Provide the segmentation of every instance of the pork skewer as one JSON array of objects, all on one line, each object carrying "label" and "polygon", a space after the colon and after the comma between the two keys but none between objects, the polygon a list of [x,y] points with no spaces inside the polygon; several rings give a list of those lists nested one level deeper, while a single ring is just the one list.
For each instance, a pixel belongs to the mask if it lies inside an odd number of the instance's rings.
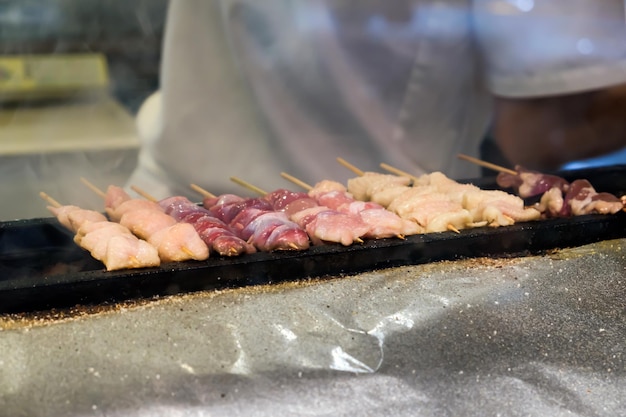
[{"label": "pork skewer", "polygon": [[[218,218],[231,227],[240,238],[253,245],[257,250],[266,252],[275,251],[304,250],[310,247],[309,237],[306,232],[288,218],[284,213],[276,212],[268,201],[260,198],[245,198],[229,194],[217,197],[197,187],[193,188],[206,196],[203,200],[203,206]],[[263,193],[265,192],[256,188],[256,192]]]},{"label": "pork skewer", "polygon": [[[97,194],[105,196],[105,209],[110,218],[126,227],[134,234],[156,247],[162,262],[174,262],[190,260],[206,260],[209,256],[209,249],[191,224],[178,222],[172,217],[166,214],[160,206],[154,202],[146,200],[133,198],[120,187],[110,185],[105,192],[101,191]],[[84,184],[90,183],[85,179],[80,179]],[[91,184],[90,189],[99,189]]]},{"label": "pork skewer", "polygon": [[103,263],[107,271],[136,268],[157,267],[161,264],[157,250],[147,242],[136,237],[128,229],[117,223],[111,222],[101,213],[91,210],[82,209],[78,206],[62,205],[41,191],[40,196],[49,204],[48,209],[58,219],[60,223],[74,234],[74,242],[84,249],[90,252],[91,256]]},{"label": "pork skewer", "polygon": [[237,236],[233,230],[225,223],[218,218],[206,208],[202,207],[183,196],[175,196],[159,200],[135,186],[131,186],[131,189],[148,200],[156,202],[165,212],[179,222],[183,222],[191,224],[196,230],[201,239],[206,243],[209,248],[222,256],[238,256],[245,253],[252,253],[256,252],[255,247]]}]

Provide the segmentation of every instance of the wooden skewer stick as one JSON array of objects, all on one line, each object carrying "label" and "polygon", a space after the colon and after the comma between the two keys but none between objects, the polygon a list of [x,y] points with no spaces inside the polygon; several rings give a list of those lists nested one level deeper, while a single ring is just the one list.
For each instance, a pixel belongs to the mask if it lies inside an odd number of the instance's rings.
[{"label": "wooden skewer stick", "polygon": [[131,189],[144,198],[148,200],[153,202],[157,202],[159,200],[145,191],[136,186],[133,185],[129,187],[131,188]]},{"label": "wooden skewer stick", "polygon": [[389,172],[398,176],[402,176],[407,177],[413,180],[418,180],[418,177],[407,172],[394,167],[385,163],[380,163],[380,167]]},{"label": "wooden skewer stick", "polygon": [[458,154],[457,156],[458,158],[475,164],[481,166],[497,171],[505,173],[508,173],[512,175],[518,175],[518,172],[514,170],[501,166],[485,161],[463,154]]},{"label": "wooden skewer stick", "polygon": [[312,190],[313,188],[312,186],[306,183],[295,177],[294,177],[287,173],[283,172],[280,174],[282,177],[306,190]]},{"label": "wooden skewer stick", "polygon": [[460,233],[460,230],[453,225],[452,224],[448,224],[447,227],[447,229],[456,233]]},{"label": "wooden skewer stick", "polygon": [[43,191],[39,193],[40,197],[53,207],[57,207],[57,208],[62,206],[62,204],[61,204],[50,196],[45,193]]},{"label": "wooden skewer stick", "polygon": [[243,180],[236,177],[230,177],[230,180],[254,192],[260,195],[264,195],[268,194],[267,192],[262,189],[251,184]]},{"label": "wooden skewer stick", "polygon": [[104,199],[105,197],[106,199],[106,193],[93,184],[83,177],[79,178],[83,184],[84,184],[93,191]]},{"label": "wooden skewer stick", "polygon": [[215,195],[201,187],[197,185],[192,183],[190,186],[192,189],[200,194],[205,197],[208,197],[212,198],[216,197]]},{"label": "wooden skewer stick", "polygon": [[366,173],[355,166],[351,164],[342,158],[338,156],[337,160],[340,164],[359,176],[362,176]]}]

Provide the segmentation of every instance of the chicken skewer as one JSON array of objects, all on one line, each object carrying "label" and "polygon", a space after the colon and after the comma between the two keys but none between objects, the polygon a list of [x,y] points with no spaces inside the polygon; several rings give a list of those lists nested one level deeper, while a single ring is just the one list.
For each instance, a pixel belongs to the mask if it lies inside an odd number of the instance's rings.
[{"label": "chicken skewer", "polygon": [[348,180],[347,189],[357,200],[372,201],[381,205],[404,219],[417,222],[422,228],[424,233],[450,231],[458,233],[463,229],[476,226],[470,213],[457,202],[452,201],[444,194],[432,188],[423,187],[419,189],[414,186],[419,185],[429,185],[423,179],[401,172],[401,175],[394,175],[363,171],[345,161],[338,158],[339,162],[353,172],[357,173],[357,177]]},{"label": "chicken skewer", "polygon": [[[471,184],[463,184],[449,178],[439,172],[435,172],[417,177],[386,164],[381,164],[382,168],[395,174],[406,181],[411,180],[412,185],[394,184],[389,175],[374,173],[349,180],[348,188],[351,192],[358,187],[365,190],[359,193],[364,197],[383,201],[387,208],[397,213],[402,217],[413,218],[426,227],[428,231],[442,231],[445,227],[470,228],[488,225],[494,227],[511,225],[518,221],[528,221],[540,218],[541,214],[535,207],[525,207],[522,199],[502,191],[494,190],[483,190]],[[450,220],[446,227],[444,221],[447,216]],[[360,190],[354,190],[355,195]]]},{"label": "chicken skewer", "polygon": [[[269,193],[235,177],[233,181],[262,195],[264,200],[270,203],[273,208],[287,217],[306,233],[314,244],[321,244],[325,242],[340,243],[345,246],[355,243],[362,243],[362,238],[367,232],[369,228],[360,217],[352,214],[342,213],[325,206],[320,205],[305,193],[296,193],[283,189],[279,189]],[[290,207],[287,211],[287,203]]]},{"label": "chicken skewer", "polygon": [[88,210],[75,206],[61,204],[43,192],[39,195],[49,204],[47,208],[58,219],[60,223],[74,234],[74,242],[84,249],[90,252],[91,256],[103,263],[108,271],[134,268],[157,267],[161,264],[157,250],[147,242],[138,238],[122,225],[110,221],[101,213],[92,210]]},{"label": "chicken skewer", "polygon": [[159,200],[135,186],[131,186],[131,189],[148,200],[156,202],[165,212],[179,222],[183,222],[191,224],[196,230],[201,239],[206,243],[209,248],[222,256],[238,256],[245,253],[252,253],[256,252],[255,247],[237,236],[233,230],[225,223],[208,210],[182,196],[176,196]]},{"label": "chicken skewer", "polygon": [[397,237],[402,238],[407,235],[417,234],[422,232],[422,228],[415,222],[400,218],[398,215],[386,209],[382,205],[372,202],[365,202],[356,200],[347,190],[343,185],[337,182],[327,180],[318,182],[314,187],[288,174],[283,172],[281,176],[308,191],[308,195],[317,201],[319,204],[344,213],[348,213],[358,215],[371,228],[363,237],[377,239],[391,237]]},{"label": "chicken skewer", "polygon": [[572,215],[580,215],[593,213],[606,214],[613,214],[622,210],[626,210],[624,198],[620,199],[609,193],[598,193],[587,180],[576,180],[571,183],[559,176],[547,174],[517,166],[512,170],[459,153],[458,158],[495,170],[499,172],[496,178],[497,184],[503,188],[513,188],[521,198],[527,198],[541,196],[539,203],[534,206],[545,215],[549,217],[564,217]]},{"label": "chicken skewer", "polygon": [[[142,199],[136,199],[127,194],[121,187],[110,185],[105,192],[99,190],[98,194],[105,197],[105,209],[110,218],[126,227],[134,234],[156,247],[162,262],[174,262],[190,260],[206,260],[209,256],[209,249],[191,224],[178,222],[172,217],[166,214],[160,206],[154,202]],[[98,188],[85,179],[81,178],[82,183],[91,184],[89,188],[98,190]]]}]

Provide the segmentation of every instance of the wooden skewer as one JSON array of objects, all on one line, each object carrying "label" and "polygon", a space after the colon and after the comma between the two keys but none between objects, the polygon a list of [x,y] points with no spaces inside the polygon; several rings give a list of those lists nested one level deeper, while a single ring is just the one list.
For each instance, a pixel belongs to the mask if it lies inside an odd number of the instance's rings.
[{"label": "wooden skewer", "polygon": [[205,197],[209,197],[211,198],[216,197],[216,196],[208,191],[197,185],[192,183],[190,186],[192,189],[200,194]]},{"label": "wooden skewer", "polygon": [[230,180],[254,192],[260,195],[264,195],[268,194],[267,192],[262,189],[251,184],[243,180],[236,177],[230,177]]},{"label": "wooden skewer", "polygon": [[380,163],[380,167],[389,172],[396,175],[401,176],[407,177],[413,180],[418,180],[418,177],[407,172],[394,167],[385,163]]},{"label": "wooden skewer", "polygon": [[447,227],[447,229],[456,233],[460,233],[460,230],[453,225],[452,224],[448,224]]},{"label": "wooden skewer", "polygon": [[475,164],[481,166],[497,171],[514,175],[518,175],[518,172],[514,170],[501,166],[485,161],[463,154],[458,154],[457,156],[458,158]]},{"label": "wooden skewer", "polygon": [[342,158],[338,156],[337,160],[340,164],[359,176],[362,176],[366,173],[355,166],[351,164]]},{"label": "wooden skewer", "polygon": [[39,193],[40,197],[52,206],[57,208],[63,206],[60,203],[42,191],[42,192]]},{"label": "wooden skewer", "polygon": [[153,202],[157,202],[159,200],[145,191],[136,186],[133,185],[129,187],[131,188],[131,189],[144,198],[148,200]]},{"label": "wooden skewer", "polygon": [[291,175],[284,172],[280,172],[282,173],[280,174],[282,177],[306,190],[312,190],[313,188],[312,186],[306,183],[295,177],[291,176]]},{"label": "wooden skewer", "polygon": [[106,199],[106,193],[93,184],[83,177],[79,178],[83,184],[84,184],[93,191],[104,199],[105,197]]}]

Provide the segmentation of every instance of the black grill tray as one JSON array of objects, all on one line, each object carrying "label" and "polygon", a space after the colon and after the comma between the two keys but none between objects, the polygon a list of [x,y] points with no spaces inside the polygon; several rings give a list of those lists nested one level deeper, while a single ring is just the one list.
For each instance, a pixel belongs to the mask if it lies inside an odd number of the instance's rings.
[{"label": "black grill tray", "polygon": [[[71,234],[53,218],[22,220],[0,223],[0,313],[37,311],[109,303],[205,290],[229,288],[311,278],[346,275],[383,268],[465,258],[519,256],[542,253],[548,250],[582,245],[604,240],[626,237],[626,213],[621,212],[615,215],[593,215],[519,223],[513,226],[464,230],[459,233],[447,232],[368,241],[347,247],[335,244],[316,246],[305,251],[291,252],[259,253],[232,258],[213,257],[208,260],[163,264],[158,268],[105,272],[103,265],[73,243]],[[615,167],[575,171],[559,174],[569,179],[588,178],[598,191],[607,191],[621,196],[626,187],[626,167]],[[484,188],[496,188],[494,177],[471,181]]]}]

